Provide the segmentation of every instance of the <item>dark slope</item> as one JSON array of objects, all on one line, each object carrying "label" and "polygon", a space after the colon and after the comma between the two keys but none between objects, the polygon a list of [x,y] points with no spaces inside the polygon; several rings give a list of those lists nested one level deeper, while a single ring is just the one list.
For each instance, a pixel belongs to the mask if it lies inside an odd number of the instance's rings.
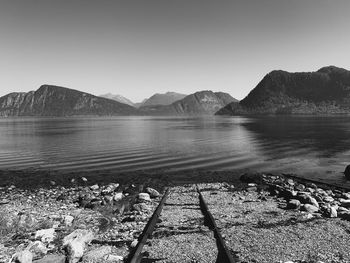
[{"label": "dark slope", "polygon": [[79,91],[61,87],[48,85],[42,85],[37,91],[33,91],[26,93],[12,93],[0,98],[0,116],[61,116],[84,115],[127,115],[136,114],[137,110],[131,106],[107,99],[98,97]]},{"label": "dark slope", "polygon": [[264,77],[260,83],[238,104],[232,103],[226,106],[216,113],[220,115],[251,114],[320,114],[345,113],[350,113],[350,72],[344,69],[332,66],[322,68],[316,72],[291,73],[283,71],[273,71]]},{"label": "dark slope", "polygon": [[141,107],[140,109],[144,114],[155,115],[212,115],[218,110],[224,106],[236,100],[227,93],[207,91],[202,91],[186,96],[186,97],[167,106],[157,106]]}]

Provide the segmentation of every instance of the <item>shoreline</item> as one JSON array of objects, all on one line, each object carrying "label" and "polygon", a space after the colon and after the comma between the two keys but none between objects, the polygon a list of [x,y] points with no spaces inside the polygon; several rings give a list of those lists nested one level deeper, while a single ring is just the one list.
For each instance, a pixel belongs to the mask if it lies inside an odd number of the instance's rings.
[{"label": "shoreline", "polygon": [[[286,254],[280,256],[280,262],[303,262],[310,263],[315,261],[302,261],[306,256],[304,249],[290,242],[296,238],[287,231],[306,231],[304,226],[309,226],[307,235],[299,240],[305,242],[309,238],[314,243],[331,253],[317,237],[320,225],[329,228],[322,233],[338,240],[340,228],[349,229],[344,234],[350,240],[350,213],[347,208],[348,200],[350,209],[350,193],[325,185],[308,182],[302,179],[292,179],[281,175],[245,173],[241,171],[197,171],[165,174],[144,172],[122,173],[109,172],[73,173],[58,173],[33,171],[1,171],[0,204],[2,211],[0,218],[1,239],[0,244],[0,262],[9,262],[10,258],[24,251],[30,251],[35,260],[26,262],[46,262],[39,260],[54,256],[59,260],[71,256],[63,239],[73,233],[83,236],[90,233],[93,237],[88,239],[83,247],[82,262],[124,262],[158,204],[166,187],[170,187],[173,194],[165,206],[158,229],[148,243],[155,245],[146,247],[150,258],[160,257],[163,252],[170,258],[160,262],[174,262],[173,256],[179,256],[177,262],[190,262],[182,256],[188,254],[194,256],[202,251],[199,244],[197,252],[185,247],[173,254],[166,250],[179,242],[189,242],[190,247],[194,233],[199,236],[208,235],[210,230],[201,228],[201,214],[193,214],[191,221],[182,221],[190,215],[186,203],[196,204],[197,200],[194,186],[198,184],[203,191],[210,210],[216,220],[228,246],[247,262],[266,262],[269,253],[265,245],[273,246],[273,238],[260,248],[260,255],[246,243],[247,231],[253,236],[260,231],[271,231],[268,235],[278,235],[279,231],[285,233],[281,236],[289,245]],[[317,199],[318,208],[310,207],[299,201],[298,192],[310,196],[311,203]],[[41,230],[51,231],[51,242],[37,234]],[[266,236],[257,235],[251,241],[257,245],[265,242]],[[347,262],[347,253],[333,256],[336,262]],[[322,251],[312,249],[313,257],[326,257]],[[99,253],[101,256],[98,261],[87,261]],[[200,262],[208,262],[202,255]],[[338,214],[334,218],[334,208]],[[195,232],[186,234],[188,230]]]}]

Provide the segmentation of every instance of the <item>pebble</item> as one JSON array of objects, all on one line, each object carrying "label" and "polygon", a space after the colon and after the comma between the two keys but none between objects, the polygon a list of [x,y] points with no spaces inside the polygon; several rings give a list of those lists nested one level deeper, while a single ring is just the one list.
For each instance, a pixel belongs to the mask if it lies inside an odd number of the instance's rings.
[{"label": "pebble", "polygon": [[147,186],[146,191],[150,196],[151,198],[155,198],[160,196],[160,193],[156,190],[152,188],[148,187]]},{"label": "pebble", "polygon": [[12,262],[21,263],[32,263],[33,258],[33,254],[29,251],[27,250],[23,250],[25,251],[17,252],[13,257],[13,258]]},{"label": "pebble", "polygon": [[49,229],[43,229],[36,231],[35,235],[35,239],[42,239],[40,240],[44,243],[52,243],[56,236],[54,227]]},{"label": "pebble", "polygon": [[110,255],[105,256],[104,259],[105,261],[110,262],[118,263],[121,262],[119,263],[123,262],[124,258],[122,256],[110,254]]},{"label": "pebble", "polygon": [[151,201],[150,196],[148,193],[139,193],[138,196],[138,200],[141,202],[149,202]]}]

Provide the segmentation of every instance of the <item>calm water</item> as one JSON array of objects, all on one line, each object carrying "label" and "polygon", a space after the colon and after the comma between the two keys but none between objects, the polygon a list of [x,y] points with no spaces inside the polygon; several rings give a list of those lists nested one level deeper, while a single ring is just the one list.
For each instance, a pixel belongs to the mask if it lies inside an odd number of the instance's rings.
[{"label": "calm water", "polygon": [[38,168],[56,170],[92,170],[113,169],[117,171],[144,170],[150,169],[175,170],[199,169],[216,170],[245,169],[263,171],[291,172],[304,176],[340,181],[344,180],[341,173],[350,161],[350,117],[276,117],[251,118],[241,117],[216,117],[196,118],[142,117],[84,118],[68,118],[48,119],[42,118],[0,119],[0,169]]}]

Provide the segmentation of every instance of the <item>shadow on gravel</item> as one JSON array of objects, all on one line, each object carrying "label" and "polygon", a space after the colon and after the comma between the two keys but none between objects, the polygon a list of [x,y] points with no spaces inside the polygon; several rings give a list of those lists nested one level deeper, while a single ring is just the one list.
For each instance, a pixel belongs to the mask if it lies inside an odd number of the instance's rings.
[{"label": "shadow on gravel", "polygon": [[283,220],[276,222],[267,222],[260,220],[257,223],[254,227],[256,228],[263,229],[269,229],[277,227],[285,226],[289,226],[294,225],[301,223],[306,223],[310,222],[317,221],[320,219],[318,218],[314,218],[306,220],[299,220],[295,218],[288,218],[290,219]]}]

